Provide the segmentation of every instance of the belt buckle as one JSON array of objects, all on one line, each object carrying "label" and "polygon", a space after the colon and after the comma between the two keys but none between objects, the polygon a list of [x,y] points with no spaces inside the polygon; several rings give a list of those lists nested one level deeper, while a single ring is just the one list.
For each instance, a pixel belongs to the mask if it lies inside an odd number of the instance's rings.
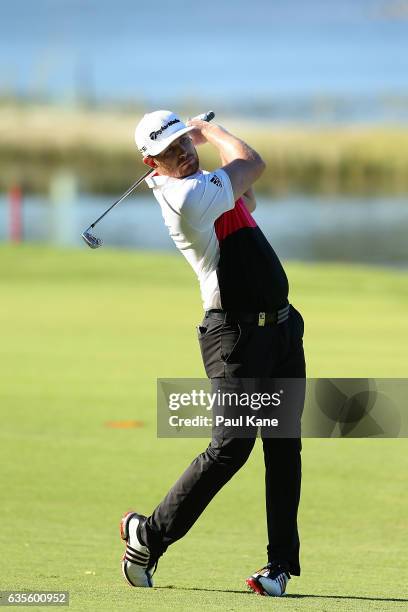
[{"label": "belt buckle", "polygon": [[259,312],[258,317],[258,326],[265,326],[266,317],[266,313],[264,312]]}]

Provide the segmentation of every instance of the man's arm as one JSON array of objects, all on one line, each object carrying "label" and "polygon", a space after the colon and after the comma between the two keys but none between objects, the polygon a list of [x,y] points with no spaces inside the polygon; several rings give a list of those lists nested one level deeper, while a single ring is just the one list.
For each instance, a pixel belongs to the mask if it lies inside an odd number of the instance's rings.
[{"label": "man's arm", "polygon": [[250,213],[254,212],[256,208],[256,200],[254,192],[252,188],[248,190],[241,196],[247,209]]},{"label": "man's arm", "polygon": [[[256,200],[254,192],[252,187],[251,187],[244,193],[243,193],[241,197],[247,209],[250,213],[254,212],[256,208]],[[224,157],[220,151],[221,162],[222,166],[225,166],[228,162]]]},{"label": "man's arm", "polygon": [[265,164],[259,154],[247,144],[243,141],[237,138],[218,125],[194,119],[188,122],[188,125],[194,125],[197,129],[190,133],[194,144],[196,145],[208,142],[214,145],[217,149],[224,163],[222,168],[228,175],[230,179],[234,195],[235,200],[242,196],[250,190],[252,185],[261,175],[265,168]]}]

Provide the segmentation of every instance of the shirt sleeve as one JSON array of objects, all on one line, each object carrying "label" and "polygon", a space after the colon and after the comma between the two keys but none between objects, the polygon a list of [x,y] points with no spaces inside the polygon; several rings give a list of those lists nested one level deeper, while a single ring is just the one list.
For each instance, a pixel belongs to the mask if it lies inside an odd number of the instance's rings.
[{"label": "shirt sleeve", "polygon": [[202,173],[186,179],[183,183],[183,191],[179,200],[179,209],[180,213],[187,221],[191,226],[198,230],[207,228],[212,225],[225,212],[234,208],[235,202],[231,182],[226,172],[220,168],[215,171],[207,174]]}]

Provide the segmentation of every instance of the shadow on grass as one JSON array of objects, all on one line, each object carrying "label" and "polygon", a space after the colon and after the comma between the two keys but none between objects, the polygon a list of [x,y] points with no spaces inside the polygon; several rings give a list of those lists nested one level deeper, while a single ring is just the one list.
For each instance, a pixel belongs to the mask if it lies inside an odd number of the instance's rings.
[{"label": "shadow on grass", "polygon": [[331,599],[352,600],[374,601],[395,602],[408,602],[408,599],[404,598],[389,598],[375,597],[338,595],[321,595],[299,594],[286,594],[284,598],[292,598],[296,599],[307,598],[321,598],[325,599],[327,598]]},{"label": "shadow on grass", "polygon": [[[337,595],[297,594],[287,594],[283,597],[286,599],[291,598],[295,599],[310,598],[332,599],[351,600],[375,601],[392,602],[408,602],[408,598],[388,598],[376,597]],[[214,592],[227,593],[236,593],[254,596],[253,592],[246,589],[239,590],[210,588],[190,587],[177,587],[173,585],[169,585],[154,587],[156,589],[173,589],[179,591],[185,590],[186,591]]]}]

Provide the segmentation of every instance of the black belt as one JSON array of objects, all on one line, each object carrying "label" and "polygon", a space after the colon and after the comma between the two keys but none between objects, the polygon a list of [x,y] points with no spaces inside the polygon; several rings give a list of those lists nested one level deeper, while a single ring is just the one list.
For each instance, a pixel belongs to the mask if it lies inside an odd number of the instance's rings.
[{"label": "black belt", "polygon": [[263,326],[273,324],[281,324],[289,318],[290,304],[289,304],[274,312],[264,312],[252,313],[244,312],[226,311],[218,309],[211,309],[206,311],[205,315],[214,318],[227,322],[236,323],[242,323],[255,324],[259,326]]}]

